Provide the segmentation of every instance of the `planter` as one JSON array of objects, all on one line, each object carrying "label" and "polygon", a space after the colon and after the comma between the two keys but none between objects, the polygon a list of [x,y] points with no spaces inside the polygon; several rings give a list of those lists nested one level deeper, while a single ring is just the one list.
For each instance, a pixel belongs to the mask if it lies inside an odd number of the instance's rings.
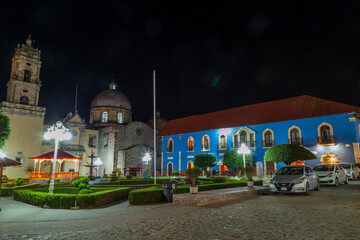
[{"label": "planter", "polygon": [[250,180],[252,181],[247,181],[247,186],[253,188],[254,186],[254,181]]},{"label": "planter", "polygon": [[196,185],[190,185],[190,192],[191,194],[195,194],[198,193],[198,186]]}]

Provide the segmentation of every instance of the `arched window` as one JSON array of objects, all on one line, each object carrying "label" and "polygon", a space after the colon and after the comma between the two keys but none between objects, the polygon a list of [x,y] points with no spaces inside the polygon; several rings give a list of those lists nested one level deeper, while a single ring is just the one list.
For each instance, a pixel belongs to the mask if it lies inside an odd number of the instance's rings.
[{"label": "arched window", "polygon": [[27,97],[26,96],[22,96],[20,99],[20,104],[28,105],[29,103],[29,101]]},{"label": "arched window", "polygon": [[273,136],[273,134],[271,130],[265,130],[263,134],[263,147],[270,147],[274,145]]},{"label": "arched window", "polygon": [[173,141],[174,140],[170,139],[169,138],[167,148],[167,152],[172,153],[173,151]]},{"label": "arched window", "polygon": [[103,112],[102,115],[102,122],[108,122],[108,112]]},{"label": "arched window", "polygon": [[123,123],[123,114],[119,112],[117,115],[118,123]]},{"label": "arched window", "polygon": [[335,144],[334,134],[333,133],[333,129],[331,125],[327,123],[323,123],[319,125],[318,130],[318,144],[331,144],[329,145]]},{"label": "arched window", "polygon": [[190,160],[187,164],[187,169],[192,168],[194,167],[194,163],[191,161]]},{"label": "arched window", "polygon": [[194,151],[194,140],[191,136],[188,140],[188,147],[187,151]]},{"label": "arched window", "polygon": [[289,144],[302,145],[301,134],[300,129],[297,127],[293,126],[293,127],[289,129]]},{"label": "arched window", "polygon": [[31,80],[31,71],[27,69],[24,71],[24,81],[26,82],[30,82]]},{"label": "arched window", "polygon": [[219,149],[227,149],[227,142],[226,137],[225,135],[221,135],[219,139]]},{"label": "arched window", "polygon": [[240,144],[247,144],[247,133],[244,129],[242,132],[241,130],[240,137]]},{"label": "arched window", "polygon": [[173,164],[170,162],[169,161],[167,168],[167,175],[170,176],[171,176],[171,174],[173,171]]},{"label": "arched window", "polygon": [[209,140],[209,136],[208,135],[204,135],[202,139],[202,144],[203,148],[202,149],[203,151],[207,151],[210,150]]}]

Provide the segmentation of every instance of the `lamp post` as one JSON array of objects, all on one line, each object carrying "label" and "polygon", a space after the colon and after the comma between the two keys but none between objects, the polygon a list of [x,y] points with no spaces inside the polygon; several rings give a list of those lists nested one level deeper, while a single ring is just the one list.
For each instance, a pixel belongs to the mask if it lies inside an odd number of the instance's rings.
[{"label": "lamp post", "polygon": [[241,146],[237,151],[238,154],[243,154],[243,159],[244,169],[246,165],[245,158],[245,154],[250,154],[251,152],[249,148],[244,144],[241,144]]},{"label": "lamp post", "polygon": [[68,129],[63,125],[61,121],[57,121],[54,125],[47,129],[47,131],[44,135],[44,139],[48,140],[53,139],[55,140],[54,152],[53,167],[50,184],[49,190],[49,194],[53,194],[54,188],[54,183],[56,164],[57,154],[59,141],[68,140],[72,137],[71,136],[69,129]]}]

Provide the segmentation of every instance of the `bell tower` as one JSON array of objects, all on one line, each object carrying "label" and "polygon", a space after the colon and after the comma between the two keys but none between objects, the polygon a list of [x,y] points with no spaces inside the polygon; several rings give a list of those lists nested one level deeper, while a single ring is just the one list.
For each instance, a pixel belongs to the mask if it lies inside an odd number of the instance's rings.
[{"label": "bell tower", "polygon": [[7,97],[6,101],[12,103],[16,103],[26,105],[37,106],[39,99],[39,93],[41,85],[40,76],[40,70],[41,66],[40,55],[41,51],[33,47],[33,42],[30,35],[25,44],[18,44],[12,59],[12,68],[11,72],[10,79],[7,85]]}]

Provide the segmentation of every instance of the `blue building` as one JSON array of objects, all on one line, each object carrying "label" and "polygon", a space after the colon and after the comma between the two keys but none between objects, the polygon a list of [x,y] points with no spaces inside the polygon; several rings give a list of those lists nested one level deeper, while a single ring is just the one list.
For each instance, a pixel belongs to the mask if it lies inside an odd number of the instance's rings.
[{"label": "blue building", "polygon": [[321,163],[324,158],[328,156],[335,162],[360,162],[359,141],[359,119],[357,118],[360,107],[348,105],[305,95],[303,96],[256,104],[178,119],[169,121],[160,131],[158,135],[162,137],[161,171],[164,176],[169,175],[172,171],[177,170],[182,172],[193,165],[196,154],[208,153],[216,156],[217,164],[213,169],[225,172],[228,168],[221,163],[225,151],[237,149],[244,143],[250,149],[256,163],[263,166],[264,173],[269,174],[281,167],[282,163],[263,162],[265,151],[272,146],[282,144],[296,144],[304,147],[311,151],[317,156],[316,160],[307,161],[306,164],[312,166]]}]

